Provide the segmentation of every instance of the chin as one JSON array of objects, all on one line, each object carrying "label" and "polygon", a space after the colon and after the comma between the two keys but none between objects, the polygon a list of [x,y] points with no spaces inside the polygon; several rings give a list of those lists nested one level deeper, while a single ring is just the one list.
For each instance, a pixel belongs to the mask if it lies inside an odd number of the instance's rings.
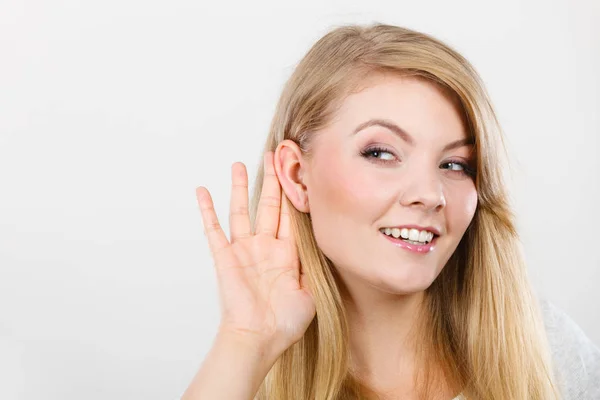
[{"label": "chin", "polygon": [[401,284],[395,285],[387,283],[384,285],[380,284],[375,286],[376,288],[385,293],[401,296],[402,295],[410,295],[423,292],[431,285],[431,281],[428,285],[414,284],[416,285],[405,284],[399,285]]},{"label": "chin", "polygon": [[389,268],[385,274],[378,274],[369,278],[371,285],[378,288],[383,291],[391,294],[404,295],[412,294],[424,291],[429,288],[439,274],[440,271],[434,268],[428,268],[422,265],[408,266],[399,269],[396,265],[394,268]]}]

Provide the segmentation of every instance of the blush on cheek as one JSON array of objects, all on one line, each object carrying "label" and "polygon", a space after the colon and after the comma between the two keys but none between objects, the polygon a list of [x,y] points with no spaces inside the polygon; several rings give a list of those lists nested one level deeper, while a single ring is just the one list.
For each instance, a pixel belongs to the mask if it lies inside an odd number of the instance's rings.
[{"label": "blush on cheek", "polygon": [[463,198],[462,202],[461,209],[459,210],[461,218],[464,222],[462,223],[464,229],[460,229],[464,232],[472,220],[476,211],[478,200],[477,192],[473,188],[473,190],[467,193],[463,194]]},{"label": "blush on cheek", "polygon": [[373,217],[378,214],[382,205],[388,204],[389,190],[388,185],[384,185],[374,177],[376,176],[363,168],[347,168],[343,170],[331,170],[327,172],[329,182],[328,191],[334,207],[351,219],[360,223],[371,222]]},{"label": "blush on cheek", "polygon": [[473,187],[473,189],[469,194],[467,197],[466,206],[466,211],[469,216],[470,214],[470,219],[473,217],[477,207],[478,201],[478,195],[475,189]]},{"label": "blush on cheek", "polygon": [[355,211],[356,203],[360,203],[362,199],[373,189],[369,187],[369,181],[362,176],[365,174],[348,163],[340,162],[332,162],[331,161],[319,164],[319,170],[315,180],[313,182],[320,193],[319,198],[327,203],[333,203],[340,212],[347,208],[351,208],[345,212],[349,212]]},{"label": "blush on cheek", "polygon": [[445,215],[449,230],[461,235],[466,231],[474,216],[478,202],[478,196],[473,182],[462,181],[458,184],[446,186],[446,206]]}]

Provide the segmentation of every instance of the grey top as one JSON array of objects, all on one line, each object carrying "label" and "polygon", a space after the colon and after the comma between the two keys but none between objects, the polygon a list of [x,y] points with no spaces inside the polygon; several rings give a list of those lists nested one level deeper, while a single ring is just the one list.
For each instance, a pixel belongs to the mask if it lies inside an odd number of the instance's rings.
[{"label": "grey top", "polygon": [[[555,374],[563,400],[600,400],[600,350],[585,334],[578,325],[561,310],[547,301],[542,300],[540,304],[554,364]],[[460,395],[451,400],[465,400],[464,396]]]},{"label": "grey top", "polygon": [[564,312],[547,301],[542,301],[541,306],[549,342],[555,367],[555,373],[564,400],[600,400],[600,350],[585,334],[576,323],[569,318]]}]

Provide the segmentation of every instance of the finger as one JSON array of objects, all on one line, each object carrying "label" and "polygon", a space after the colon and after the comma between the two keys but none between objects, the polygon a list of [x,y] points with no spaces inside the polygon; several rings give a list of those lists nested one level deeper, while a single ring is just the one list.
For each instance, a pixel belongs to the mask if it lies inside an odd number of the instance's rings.
[{"label": "finger", "polygon": [[208,240],[210,250],[214,256],[221,249],[229,245],[227,238],[221,227],[216,214],[211,196],[208,190],[201,186],[196,189],[197,199],[201,212],[204,228],[204,233]]},{"label": "finger", "polygon": [[243,163],[234,163],[232,166],[232,185],[230,207],[230,214],[229,219],[231,238],[232,243],[241,238],[250,236],[251,232],[251,227],[248,208],[248,177],[246,168]]},{"label": "finger", "polygon": [[273,162],[273,152],[270,151],[264,154],[264,175],[261,195],[258,206],[256,225],[256,234],[267,234],[275,236],[277,231],[281,199],[281,188],[277,177],[275,173]]},{"label": "finger", "polygon": [[281,206],[279,224],[277,235],[277,239],[290,240],[291,245],[295,246],[295,238],[291,229],[291,218],[289,205],[289,201],[287,197],[283,191],[281,197]]}]

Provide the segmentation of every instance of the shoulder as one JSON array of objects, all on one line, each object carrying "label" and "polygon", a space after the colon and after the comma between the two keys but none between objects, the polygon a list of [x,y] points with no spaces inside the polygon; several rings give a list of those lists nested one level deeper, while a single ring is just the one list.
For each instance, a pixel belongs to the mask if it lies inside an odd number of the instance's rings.
[{"label": "shoulder", "polygon": [[541,300],[540,305],[554,364],[555,372],[562,390],[565,400],[573,399],[579,400],[600,399],[600,350],[586,335],[578,325],[564,312],[546,300]]}]

